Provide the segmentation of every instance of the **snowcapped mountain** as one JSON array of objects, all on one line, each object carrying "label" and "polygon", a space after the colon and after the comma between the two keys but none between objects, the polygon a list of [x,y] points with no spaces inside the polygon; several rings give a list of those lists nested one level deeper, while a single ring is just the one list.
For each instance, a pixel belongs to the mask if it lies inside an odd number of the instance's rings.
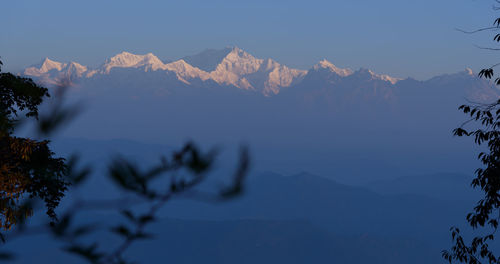
[{"label": "snowcapped mountain", "polygon": [[25,69],[24,74],[25,75],[38,80],[39,81],[46,84],[53,85],[70,84],[74,81],[82,77],[88,71],[87,67],[81,65],[75,62],[64,63],[53,61],[46,57],[43,61],[38,64],[29,67]]},{"label": "snowcapped mountain", "polygon": [[212,49],[207,49],[195,55],[183,57],[182,59],[189,64],[202,70],[208,72],[213,72],[222,61],[234,48],[228,47],[225,48],[220,50]]},{"label": "snowcapped mountain", "polygon": [[301,79],[306,73],[306,71],[291,69],[278,63],[271,59],[258,59],[244,51],[238,48],[233,48],[223,59],[217,66],[215,70],[210,73],[212,79],[221,84],[232,85],[245,90],[255,90],[260,92],[267,96],[278,94],[281,88],[290,87],[292,83]]},{"label": "snowcapped mountain", "polygon": [[175,72],[176,75],[178,79],[186,83],[186,84],[190,84],[188,80],[198,78],[204,81],[210,78],[210,75],[206,72],[197,68],[192,66],[181,59],[181,60],[176,61],[163,65],[163,70],[167,70],[170,71]]},{"label": "snowcapped mountain", "polygon": [[[121,138],[164,140],[174,143],[192,139],[206,143],[244,141],[260,146],[268,156],[260,161],[271,164],[282,156],[273,150],[281,147],[297,165],[308,159],[316,165],[317,156],[308,153],[321,153],[323,162],[344,168],[345,176],[366,165],[380,173],[397,172],[399,155],[414,149],[420,154],[412,156],[415,170],[420,169],[419,160],[428,158],[427,162],[434,164],[446,162],[454,167],[459,163],[449,153],[471,153],[460,148],[446,149],[457,143],[450,133],[467,118],[456,108],[471,101],[488,103],[500,98],[499,90],[490,81],[480,78],[469,69],[457,73],[441,75],[422,81],[409,78],[401,80],[366,69],[350,69],[337,66],[325,59],[305,70],[293,69],[271,59],[258,58],[236,47],[219,50],[207,50],[195,55],[170,62],[159,59],[152,54],[137,55],[124,52],[110,58],[100,66],[93,68],[74,63],[61,63],[46,59],[39,64],[25,69],[24,74],[47,84],[69,84],[75,86],[67,93],[71,100],[84,101],[86,109],[78,121],[66,134],[72,137]],[[369,163],[358,166],[342,162],[341,156],[369,160],[376,156],[382,165]],[[294,151],[289,145],[299,145]],[[352,145],[360,148],[351,151]],[[315,152],[321,148],[326,152]],[[322,167],[326,170],[334,167]],[[371,147],[373,152],[366,152]]]},{"label": "snowcapped mountain", "polygon": [[342,69],[337,67],[330,62],[325,59],[324,59],[317,64],[313,66],[313,70],[317,71],[321,71],[323,69],[328,70],[326,71],[332,72],[342,77],[345,77],[350,75],[354,72],[350,69]]},{"label": "snowcapped mountain", "polygon": [[232,91],[259,94],[267,97],[285,94],[286,98],[294,97],[297,103],[313,105],[325,103],[336,107],[361,103],[367,108],[373,105],[392,103],[418,96],[427,96],[432,95],[440,100],[448,100],[448,98],[468,98],[478,101],[491,101],[498,97],[499,93],[490,82],[477,78],[469,68],[460,73],[437,76],[426,81],[418,81],[411,79],[404,80],[387,75],[375,73],[368,69],[363,68],[356,70],[338,67],[325,59],[320,61],[308,70],[292,69],[269,58],[265,59],[257,58],[236,46],[219,50],[209,49],[195,55],[184,57],[178,60],[166,63],[151,53],[140,55],[124,52],[118,54],[106,60],[101,66],[94,68],[83,66],[75,62],[64,63],[53,61],[47,58],[40,63],[24,69],[23,74],[47,85],[81,85],[81,91],[94,89],[94,94],[102,88],[112,93],[113,89],[125,90],[132,96],[148,89],[156,94],[167,95],[182,91],[195,91],[189,87],[199,91],[213,91],[220,88],[224,91]]},{"label": "snowcapped mountain", "polygon": [[238,48],[234,47],[221,50],[207,50],[199,54],[168,63],[164,63],[157,57],[151,53],[143,55],[138,55],[127,52],[123,52],[108,59],[99,67],[95,69],[91,69],[76,63],[64,63],[53,61],[47,58],[41,63],[25,69],[23,74],[49,85],[73,84],[78,79],[83,80],[107,75],[112,76],[114,71],[121,69],[134,69],[145,72],[162,71],[175,74],[178,80],[190,86],[193,80],[205,81],[210,80],[225,86],[233,86],[237,88],[259,92],[266,96],[278,94],[282,88],[288,87],[300,80],[308,72],[303,70],[291,69],[271,59],[259,59]]},{"label": "snowcapped mountain", "polygon": [[107,59],[105,63],[100,67],[100,73],[105,74],[109,74],[112,68],[142,68],[146,71],[151,70],[155,71],[159,69],[165,68],[163,62],[151,53],[144,55],[136,55],[131,53],[125,52],[121,52],[123,53],[118,54],[111,58]]},{"label": "snowcapped mountain", "polygon": [[[218,50],[206,50],[196,55],[185,57],[179,60],[168,63],[164,63],[157,57],[151,53],[143,55],[138,55],[127,52],[120,53],[106,60],[100,67],[92,69],[74,62],[64,63],[53,61],[47,58],[37,65],[29,67],[24,70],[23,75],[33,78],[47,85],[65,85],[100,76],[112,76],[114,71],[121,69],[135,69],[143,72],[162,71],[175,74],[178,80],[188,85],[194,80],[203,82],[210,80],[220,85],[227,86],[232,86],[240,89],[258,92],[266,96],[278,95],[282,89],[290,87],[302,81],[309,71],[293,69],[279,63],[271,59],[263,59],[257,58],[237,47]],[[313,67],[310,71],[327,71],[336,74],[341,77],[346,77],[354,73],[351,69],[342,69],[325,60],[323,60]],[[384,75],[377,75],[373,73],[373,79],[378,79],[388,81],[394,84],[397,79]]]}]

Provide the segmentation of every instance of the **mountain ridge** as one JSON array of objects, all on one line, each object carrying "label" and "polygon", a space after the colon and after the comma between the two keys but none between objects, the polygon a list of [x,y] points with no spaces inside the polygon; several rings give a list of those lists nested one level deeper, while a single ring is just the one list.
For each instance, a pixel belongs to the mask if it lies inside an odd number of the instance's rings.
[{"label": "mountain ridge", "polygon": [[[322,60],[308,70],[295,69],[279,63],[270,58],[262,59],[256,57],[237,47],[229,47],[221,50],[209,49],[195,55],[184,57],[176,61],[165,63],[152,53],[139,55],[124,51],[109,58],[100,66],[96,68],[87,67],[74,62],[66,63],[54,61],[47,58],[40,64],[30,66],[23,70],[22,75],[29,77],[48,85],[74,84],[80,81],[91,78],[97,75],[109,75],[114,70],[120,68],[137,69],[145,72],[154,71],[163,71],[173,73],[177,76],[178,80],[188,85],[197,79],[204,81],[211,80],[220,85],[233,86],[240,89],[255,91],[266,96],[272,96],[302,81],[307,74],[314,70],[326,70],[343,78],[359,72],[346,68],[340,68],[325,59]],[[394,85],[401,79],[368,71],[373,79],[387,81]],[[76,67],[68,68],[73,63]]]}]

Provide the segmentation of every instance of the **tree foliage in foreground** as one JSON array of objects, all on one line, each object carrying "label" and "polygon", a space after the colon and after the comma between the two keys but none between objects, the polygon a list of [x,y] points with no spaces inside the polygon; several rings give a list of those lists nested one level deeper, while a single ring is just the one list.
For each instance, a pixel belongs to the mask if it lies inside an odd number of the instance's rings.
[{"label": "tree foliage in foreground", "polygon": [[[57,217],[55,209],[66,193],[73,191],[89,178],[91,167],[81,167],[74,156],[68,160],[53,157],[54,153],[50,149],[48,140],[38,141],[33,139],[14,136],[21,120],[20,115],[37,120],[38,131],[48,134],[69,119],[75,112],[74,107],[64,107],[60,104],[56,104],[48,116],[39,118],[38,108],[44,99],[49,97],[48,90],[35,84],[32,80],[0,72],[0,225],[6,232],[0,234],[0,241],[7,242],[18,237],[36,233],[44,233],[52,235],[53,240],[63,243],[63,250],[80,257],[91,263],[130,263],[124,255],[131,245],[138,241],[154,237],[154,231],[147,230],[148,226],[155,221],[160,211],[166,203],[179,194],[188,193],[205,201],[218,202],[234,198],[242,193],[243,185],[249,166],[249,156],[246,148],[241,148],[239,160],[230,184],[216,192],[208,193],[197,192],[195,188],[205,179],[213,165],[217,151],[202,152],[194,143],[188,143],[168,157],[161,157],[155,166],[144,169],[123,158],[116,159],[108,165],[108,178],[112,184],[124,191],[123,196],[110,200],[82,200],[75,198]],[[25,223],[26,216],[32,215],[36,209],[35,204],[25,201],[44,200],[49,222],[38,226],[31,226]],[[104,219],[98,219],[99,223],[86,223],[83,214],[89,210],[104,210],[110,213],[115,212],[122,216],[122,221],[109,223]],[[121,239],[113,248],[88,238],[88,234],[97,234],[101,237],[106,234],[117,236]],[[14,258],[18,252],[5,252],[0,250],[0,261]]]},{"label": "tree foliage in foreground", "polygon": [[32,208],[22,202],[26,196],[41,199],[45,202],[46,212],[52,221],[57,221],[55,210],[67,189],[68,184],[64,177],[66,170],[66,166],[63,158],[55,158],[48,145],[49,141],[39,141],[28,138],[17,137],[13,135],[15,128],[19,125],[21,114],[26,118],[38,119],[38,108],[44,98],[49,97],[48,90],[35,84],[31,79],[19,77],[9,73],[2,73],[0,67],[0,229],[9,229],[20,221],[33,213]]},{"label": "tree foliage in foreground", "polygon": [[[463,105],[458,108],[470,117],[462,126],[454,130],[454,135],[472,137],[477,145],[486,146],[488,151],[479,153],[478,158],[485,167],[479,168],[475,171],[475,177],[471,183],[472,187],[481,189],[484,195],[477,203],[472,212],[467,215],[467,220],[470,226],[480,234],[468,242],[464,238],[457,227],[451,227],[453,245],[451,249],[443,252],[443,257],[451,263],[455,261],[470,264],[482,263],[499,264],[500,260],[499,249],[492,246],[497,232],[500,219],[500,100],[489,104],[485,104]],[[500,65],[500,63],[489,68],[482,69],[478,75],[487,79],[492,79],[494,76],[494,67]],[[494,21],[494,26],[474,31],[492,30],[497,31],[500,27],[500,17]],[[494,35],[494,42],[500,42],[500,34]],[[495,79],[495,84],[500,86],[500,77]]]},{"label": "tree foliage in foreground", "polygon": [[479,188],[484,192],[484,197],[478,201],[473,211],[467,215],[467,222],[475,229],[486,234],[480,236],[474,237],[468,245],[460,234],[460,230],[455,227],[451,228],[454,245],[450,251],[444,251],[443,255],[450,263],[454,260],[461,262],[472,264],[486,262],[491,264],[496,263],[500,263],[500,259],[489,245],[494,240],[500,218],[500,106],[500,99],[496,103],[485,105],[477,105],[473,107],[465,105],[459,106],[462,111],[470,116],[469,122],[479,122],[481,127],[476,129],[468,130],[461,127],[454,130],[455,136],[468,136],[473,137],[476,144],[481,145],[487,145],[488,151],[479,153],[478,158],[485,167],[476,170],[476,176],[473,180],[471,185],[475,188]]}]

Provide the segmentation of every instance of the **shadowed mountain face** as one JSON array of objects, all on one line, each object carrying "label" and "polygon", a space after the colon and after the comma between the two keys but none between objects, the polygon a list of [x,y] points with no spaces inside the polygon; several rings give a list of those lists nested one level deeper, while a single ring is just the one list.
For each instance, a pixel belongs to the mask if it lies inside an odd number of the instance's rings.
[{"label": "shadowed mountain face", "polygon": [[232,48],[226,48],[221,50],[211,49],[207,49],[200,53],[195,55],[183,57],[182,59],[191,65],[207,72],[215,71],[217,67],[223,60],[232,50]]}]

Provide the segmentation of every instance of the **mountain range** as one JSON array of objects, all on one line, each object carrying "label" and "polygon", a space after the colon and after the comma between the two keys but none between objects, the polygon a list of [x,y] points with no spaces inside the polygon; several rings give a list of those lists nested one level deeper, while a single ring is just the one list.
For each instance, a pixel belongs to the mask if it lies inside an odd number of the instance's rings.
[{"label": "mountain range", "polygon": [[469,69],[457,73],[440,75],[427,80],[401,79],[376,73],[366,68],[355,70],[340,68],[324,59],[307,70],[292,69],[273,60],[257,58],[239,48],[226,48],[218,50],[209,50],[171,62],[162,61],[152,54],[139,55],[123,52],[106,60],[100,67],[91,68],[74,62],[62,63],[46,59],[39,64],[26,68],[22,74],[49,86],[71,86],[69,94],[79,99],[84,98],[86,106],[82,114],[65,130],[66,136],[100,139],[121,138],[176,145],[188,139],[207,145],[246,142],[252,147],[261,169],[279,170],[286,168],[288,173],[306,170],[323,175],[335,169],[343,181],[351,181],[357,177],[366,181],[375,181],[383,177],[398,177],[411,174],[430,174],[439,172],[472,173],[477,164],[475,150],[452,136],[452,130],[467,118],[456,109],[461,104],[473,102],[492,102],[500,98],[500,92],[490,81],[480,78]]},{"label": "mountain range", "polygon": [[[324,59],[307,70],[292,69],[273,60],[257,58],[238,48],[227,48],[219,50],[208,50],[170,62],[163,61],[152,54],[139,55],[123,52],[106,60],[101,66],[93,68],[73,62],[62,63],[46,59],[36,65],[26,68],[21,74],[48,86],[70,86],[70,95],[91,100],[84,111],[65,134],[86,140],[54,141],[56,153],[69,153],[80,150],[90,163],[102,166],[107,152],[137,156],[136,162],[142,165],[152,163],[159,154],[173,149],[186,139],[192,139],[204,148],[221,142],[226,148],[219,158],[212,183],[216,186],[220,177],[232,170],[238,156],[227,147],[243,141],[251,148],[252,172],[244,195],[240,200],[220,206],[184,199],[170,203],[162,218],[168,225],[159,231],[167,237],[161,243],[175,249],[174,262],[185,263],[204,261],[208,263],[232,263],[234,259],[220,259],[226,256],[238,257],[251,256],[241,263],[274,263],[280,260],[292,263],[304,263],[312,257],[335,260],[340,263],[442,263],[439,251],[449,245],[449,227],[454,224],[464,226],[464,217],[479,195],[468,188],[474,169],[478,167],[476,160],[478,149],[452,136],[452,129],[461,124],[466,117],[457,110],[458,105],[469,102],[492,102],[500,97],[500,92],[491,82],[478,78],[469,68],[457,73],[440,75],[427,80],[402,79],[376,73],[364,68],[356,70],[340,68]],[[88,192],[106,196],[114,194],[102,177],[96,177]],[[140,144],[129,141],[92,141],[87,138],[117,138],[134,139],[151,144]],[[137,252],[154,246],[145,243]],[[221,245],[231,251],[218,253]],[[174,237],[187,237],[187,241],[178,241]],[[252,171],[277,171],[257,174]],[[192,256],[193,249],[201,254]]]},{"label": "mountain range", "polygon": [[278,98],[272,101],[294,106],[319,109],[329,112],[341,110],[365,110],[374,108],[398,108],[402,105],[408,109],[418,107],[420,103],[431,100],[432,104],[447,105],[458,105],[466,99],[475,102],[492,102],[500,96],[500,92],[487,80],[479,78],[468,68],[461,72],[441,75],[422,81],[409,78],[403,79],[375,73],[369,69],[363,68],[356,70],[338,67],[326,60],[322,60],[307,70],[294,69],[281,64],[269,58],[263,59],[257,58],[237,47],[229,47],[220,50],[208,49],[198,54],[184,57],[176,61],[164,62],[151,53],[140,55],[124,52],[107,59],[100,67],[92,68],[75,62],[61,63],[46,58],[41,62],[25,69],[21,74],[48,86],[72,86],[73,90],[82,94],[100,97],[107,95],[115,98],[118,90],[121,97],[136,99],[182,95],[210,97],[231,94],[239,94]]},{"label": "mountain range", "polygon": [[189,85],[193,85],[202,82],[214,82],[219,85],[236,87],[240,89],[254,91],[267,96],[277,95],[284,90],[301,82],[305,79],[314,79],[319,75],[327,79],[339,81],[344,78],[360,78],[364,80],[380,81],[386,85],[395,85],[400,79],[386,75],[378,74],[363,68],[356,71],[346,68],[340,68],[326,60],[322,60],[308,70],[294,69],[281,64],[269,58],[265,59],[257,58],[237,47],[232,47],[219,50],[209,49],[192,56],[188,56],[172,62],[165,63],[151,53],[143,55],[138,55],[127,52],[123,52],[108,59],[99,67],[95,68],[84,66],[76,62],[63,63],[54,61],[46,58],[38,64],[26,68],[22,74],[26,76],[31,77],[49,85],[59,85],[76,84],[81,81],[96,78],[103,75],[111,75],[118,69],[133,69],[144,72],[162,72],[168,75],[173,74],[179,82]]},{"label": "mountain range", "polygon": [[[142,241],[134,245],[128,253],[131,259],[149,263],[160,263],[166,255],[173,263],[235,263],[275,263],[281,260],[290,263],[303,263],[309,261],[318,263],[442,263],[440,251],[450,246],[449,226],[454,225],[464,226],[465,216],[473,207],[475,198],[463,196],[470,179],[463,180],[461,175],[439,174],[398,179],[396,184],[380,182],[366,186],[345,185],[332,180],[337,171],[331,171],[327,178],[304,172],[286,176],[272,172],[251,172],[245,184],[243,195],[234,200],[221,203],[213,203],[203,199],[203,194],[218,192],[221,183],[231,180],[231,175],[215,171],[196,191],[179,196],[168,202],[153,225],[148,227],[147,231],[154,234],[154,239]],[[63,206],[71,204],[72,199],[92,193],[92,200],[113,199],[123,193],[109,182],[106,172],[106,160],[118,152],[145,167],[155,164],[159,154],[173,150],[170,146],[145,144],[138,142],[120,140],[102,141],[65,139],[54,142],[57,154],[67,156],[75,151],[79,152],[82,164],[92,164],[95,172],[86,184],[65,198]],[[14,240],[5,249],[26,248],[27,253],[12,263],[29,263],[49,259],[59,263],[84,263],[73,256],[62,254],[57,244],[40,235],[36,235]],[[90,210],[80,212],[82,224],[103,221],[103,226],[127,222],[120,215],[110,212]],[[101,249],[111,247],[116,244],[118,238],[101,230],[89,238],[99,240]],[[155,186],[161,188],[170,181],[166,179],[154,182]]]},{"label": "mountain range", "polygon": [[[185,84],[190,85],[196,81],[212,81],[221,85],[227,85],[246,90],[257,91],[267,96],[278,94],[282,88],[286,88],[299,81],[306,75],[307,71],[292,69],[271,59],[259,59],[238,48],[234,47],[221,50],[206,50],[198,55],[186,57],[169,63],[164,63],[157,57],[151,53],[143,55],[137,55],[127,52],[123,52],[108,59],[97,69],[92,69],[75,62],[65,63],[53,61],[47,58],[37,65],[29,67],[24,70],[24,75],[36,78],[48,84],[58,85],[76,82],[81,79],[89,79],[101,75],[107,75],[112,74],[114,70],[122,68],[136,69],[144,72],[155,71],[160,71],[166,74],[174,74],[177,80]],[[350,73],[349,70],[337,69],[341,72]],[[319,65],[330,66],[324,63]]]},{"label": "mountain range", "polygon": [[[450,245],[449,225],[464,223],[464,214],[473,206],[472,200],[461,201],[463,187],[452,183],[463,180],[451,175],[433,175],[430,182],[426,177],[415,178],[408,184],[389,185],[379,192],[371,191],[362,186],[351,186],[339,183],[330,179],[306,173],[285,176],[273,172],[251,173],[245,184],[244,194],[236,200],[223,203],[210,203],[189,194],[178,196],[167,204],[155,223],[147,231],[154,234],[154,239],[139,242],[129,252],[131,259],[157,264],[166,256],[174,263],[235,263],[275,263],[283,260],[289,263],[303,263],[309,261],[320,263],[441,263],[440,251]],[[167,151],[169,146],[151,145],[122,140],[104,141],[77,140],[73,139],[56,143],[57,153],[70,153],[79,149],[83,162],[105,167],[106,156],[117,151],[127,155],[134,152],[139,164],[146,166],[154,162],[155,153]],[[64,263],[81,263],[73,257],[60,253],[59,248],[55,243],[41,243],[44,237],[34,236],[34,238],[16,240],[6,249],[16,249],[26,246],[28,253],[13,263],[31,263],[42,258]],[[90,183],[80,189],[80,194],[93,193],[92,199],[112,199],[121,192],[112,186],[100,169],[94,168],[96,173]],[[121,223],[125,220],[112,213],[91,211],[81,213],[83,223],[104,219],[107,223]],[[421,187],[429,183],[439,185],[428,194],[442,194],[439,181],[451,186],[444,200],[421,194]],[[103,249],[116,244],[117,238],[99,231],[95,236]],[[194,194],[216,192],[218,180],[229,180],[227,174],[217,180],[206,182]],[[388,191],[400,191],[400,194],[380,194]],[[406,185],[414,194],[399,188]],[[160,180],[154,184],[159,187],[166,183]],[[73,196],[67,196],[65,202],[69,204]]]}]

